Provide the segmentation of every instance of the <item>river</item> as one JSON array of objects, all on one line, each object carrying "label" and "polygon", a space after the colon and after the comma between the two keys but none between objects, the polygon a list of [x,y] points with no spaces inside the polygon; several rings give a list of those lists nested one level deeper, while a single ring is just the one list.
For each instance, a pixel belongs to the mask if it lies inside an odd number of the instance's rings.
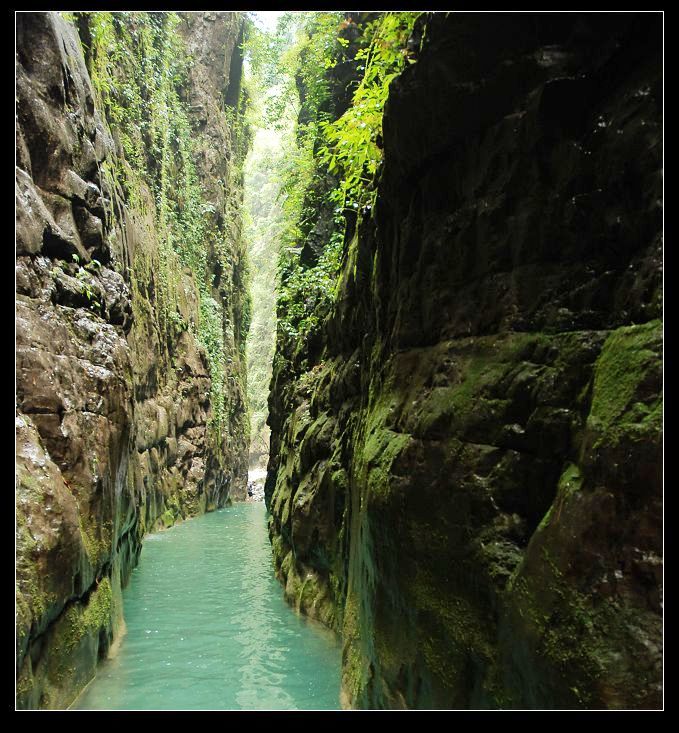
[{"label": "river", "polygon": [[273,576],[264,505],[260,502],[242,503],[186,521],[170,529],[146,537],[139,564],[123,594],[127,632],[114,658],[102,661],[95,678],[71,709],[150,710],[308,710],[339,709],[340,647],[332,633],[297,615],[283,599],[282,588]]}]

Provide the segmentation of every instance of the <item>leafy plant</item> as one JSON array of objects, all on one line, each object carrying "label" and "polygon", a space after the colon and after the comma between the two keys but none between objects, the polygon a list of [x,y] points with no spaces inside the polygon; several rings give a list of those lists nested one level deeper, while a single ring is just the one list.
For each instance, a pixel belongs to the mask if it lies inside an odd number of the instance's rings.
[{"label": "leafy plant", "polygon": [[[153,221],[148,245],[137,250],[132,268],[133,306],[143,318],[157,318],[157,331],[165,341],[190,328],[206,350],[212,383],[211,392],[212,427],[219,436],[226,417],[226,375],[228,369],[225,340],[233,330],[233,339],[242,354],[248,315],[247,298],[241,296],[241,287],[247,278],[247,268],[241,248],[240,215],[238,207],[242,163],[248,144],[248,130],[244,123],[245,91],[236,105],[224,109],[232,135],[232,153],[226,179],[219,182],[223,195],[217,208],[213,194],[208,194],[195,166],[202,142],[193,129],[186,93],[190,60],[179,27],[182,19],[174,12],[84,12],[92,41],[85,54],[97,96],[124,153],[124,159],[113,169],[105,163],[102,168],[114,192],[120,191],[128,208],[143,222]],[[199,318],[189,324],[180,313],[180,303],[186,299],[186,271],[190,271],[199,299]],[[234,327],[228,322],[221,302],[229,300],[236,323]],[[216,271],[223,273],[221,285],[213,278]],[[153,309],[147,303],[151,292],[154,300]]]},{"label": "leafy plant", "polygon": [[[290,13],[283,17],[273,38],[254,30],[248,42],[253,68],[275,84],[266,101],[267,113],[290,118],[280,110],[282,94],[297,99],[287,107],[293,110],[297,121],[280,164],[280,175],[284,214],[281,229],[280,279],[278,309],[280,333],[299,339],[315,330],[328,310],[340,264],[345,223],[343,216],[348,210],[355,211],[369,205],[374,194],[374,180],[383,155],[378,140],[382,130],[382,118],[390,84],[406,65],[406,44],[419,12],[391,12],[379,14],[376,19],[359,29],[352,16],[342,13],[306,13],[302,20]],[[354,59],[359,76],[350,106],[338,119],[332,119],[331,82],[335,66]],[[316,262],[304,265],[299,262],[301,246],[317,221],[329,197],[334,209],[333,223],[321,256]],[[288,50],[283,52],[283,38],[290,43]]]},{"label": "leafy plant", "polygon": [[358,209],[368,204],[372,196],[374,178],[382,158],[382,151],[377,141],[382,132],[382,118],[391,82],[397,77],[405,66],[407,57],[406,44],[419,12],[387,12],[367,27],[364,35],[371,39],[370,44],[357,52],[355,58],[359,63],[358,70],[364,72],[363,77],[353,96],[352,104],[338,120],[319,122],[326,142],[318,151],[331,172],[338,172],[341,183],[332,195],[334,201],[343,209]]},{"label": "leafy plant", "polygon": [[98,306],[99,304],[93,289],[87,272],[84,268],[80,267],[76,276],[79,281],[80,292],[87,297],[88,301]]}]

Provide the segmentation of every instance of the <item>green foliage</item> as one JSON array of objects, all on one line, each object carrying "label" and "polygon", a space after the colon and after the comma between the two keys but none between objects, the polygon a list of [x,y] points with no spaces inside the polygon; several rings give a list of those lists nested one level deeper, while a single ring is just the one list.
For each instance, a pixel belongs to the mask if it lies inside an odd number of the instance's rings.
[{"label": "green foliage", "polygon": [[265,128],[280,130],[286,126],[291,114],[290,99],[296,96],[292,66],[294,62],[288,49],[294,47],[296,32],[300,22],[300,14],[285,13],[279,19],[275,33],[268,33],[258,28],[253,19],[249,18],[245,41],[246,63],[248,71],[247,79],[252,89],[252,96],[256,101],[252,112]]},{"label": "green foliage", "polygon": [[[250,168],[249,220],[248,233],[255,270],[252,283],[255,307],[248,349],[248,393],[252,416],[253,441],[262,433],[267,410],[267,398],[273,352],[274,308],[270,293],[274,261],[278,259],[277,327],[280,353],[286,354],[319,333],[332,305],[343,255],[346,209],[357,210],[369,201],[382,152],[377,145],[389,84],[406,64],[405,45],[418,13],[380,13],[372,23],[356,25],[357,16],[339,12],[283,13],[273,34],[258,29],[254,17],[249,26],[245,46],[247,81],[252,94],[251,123],[277,131],[275,150],[270,147],[264,159],[254,158]],[[347,82],[355,89],[350,107],[338,120],[337,106],[345,103]],[[300,262],[300,253],[314,231],[314,251],[320,253]],[[355,66],[357,73],[352,81],[346,72]],[[278,202],[274,205],[275,190],[280,192]]]},{"label": "green foliage", "polygon": [[279,131],[261,130],[255,138],[253,149],[247,161],[245,184],[245,237],[249,247],[249,258],[252,268],[250,287],[252,299],[252,320],[247,342],[247,390],[251,419],[251,454],[259,459],[268,453],[268,432],[266,425],[268,410],[267,400],[272,371],[272,365],[276,328],[276,288],[278,248],[283,224],[283,212],[279,198],[280,180],[277,174],[282,159],[281,142],[284,135]]},{"label": "green foliage", "polygon": [[251,412],[252,452],[256,455],[266,454],[268,443],[266,421],[268,410],[267,401],[276,333],[276,284],[278,280],[279,321],[285,332],[296,335],[307,332],[320,322],[315,309],[321,304],[329,304],[336,264],[341,252],[341,223],[332,248],[307,278],[297,262],[297,246],[313,223],[317,212],[313,202],[309,200],[308,191],[319,183],[322,172],[318,168],[315,152],[320,136],[319,120],[327,118],[326,107],[330,97],[327,68],[345,53],[337,37],[343,14],[335,12],[283,13],[274,33],[266,33],[250,22],[246,40],[246,85],[253,99],[250,108],[250,125],[260,127],[253,154],[249,160],[246,193],[247,220],[246,231],[253,268],[252,281],[253,311],[247,351],[248,375],[248,400]]},{"label": "green foliage", "polygon": [[308,13],[285,13],[280,17],[275,34],[267,34],[253,26],[246,47],[252,76],[259,74],[266,86],[259,89],[264,109],[264,124],[281,132],[283,153],[277,160],[275,175],[280,192],[283,214],[280,224],[281,252],[286,253],[301,241],[317,213],[316,208],[309,205],[307,193],[323,172],[319,170],[316,151],[320,138],[319,123],[329,117],[323,107],[328,103],[330,92],[327,69],[344,56],[343,46],[338,42],[338,30],[344,14],[337,12],[312,12]]},{"label": "green foliage", "polygon": [[84,268],[80,268],[76,276],[80,283],[80,291],[87,297],[88,301],[93,302],[98,305],[94,291],[92,290],[90,278],[89,279],[88,274]]},{"label": "green foliage", "polygon": [[182,124],[186,120],[185,107],[180,100],[180,89],[185,84],[188,60],[178,29],[179,19],[176,13],[106,12],[88,13],[88,20],[92,43],[89,55],[92,81],[106,110],[109,121],[118,131],[125,156],[135,171],[145,171],[156,162],[160,161],[160,174],[149,179],[154,185],[157,200],[162,196],[169,158],[181,142]]},{"label": "green foliage", "polygon": [[331,172],[338,171],[340,175],[340,185],[332,194],[333,199],[342,209],[349,208],[358,209],[368,204],[372,194],[374,178],[382,158],[382,152],[377,143],[377,138],[382,132],[382,118],[390,83],[399,75],[406,63],[406,43],[419,12],[388,12],[366,27],[365,36],[370,39],[370,45],[359,50],[354,58],[359,62],[358,70],[364,72],[362,80],[354,94],[351,106],[337,121],[320,123],[326,144],[318,151]]},{"label": "green foliage", "polygon": [[[662,321],[656,320],[645,324],[622,327],[610,333],[596,362],[591,407],[587,426],[601,435],[597,441],[614,443],[629,434],[659,433],[662,428],[662,386],[660,360],[662,345]],[[657,384],[657,390],[651,387]]]},{"label": "green foliage", "polygon": [[[297,116],[294,137],[289,138],[280,165],[280,173],[283,213],[280,240],[278,319],[281,335],[295,339],[305,339],[317,330],[329,310],[341,261],[345,225],[343,214],[348,209],[357,210],[370,203],[374,190],[374,180],[382,155],[377,142],[390,83],[407,64],[406,43],[419,12],[385,12],[360,30],[351,17],[339,12],[319,13],[283,15],[275,34],[269,36],[253,27],[247,47],[253,71],[261,74],[269,85],[265,103],[267,120],[277,116],[282,126],[292,110]],[[351,105],[338,120],[333,118],[333,94],[343,93],[343,88],[332,88],[333,68],[353,59],[357,64],[358,77]],[[321,215],[332,222],[317,262],[303,266],[299,261],[301,246]],[[296,99],[285,108],[283,100]]]},{"label": "green foliage", "polygon": [[[280,18],[275,34],[266,34],[254,28],[247,47],[252,71],[261,75],[270,86],[263,92],[266,121],[276,120],[275,126],[282,131],[283,153],[277,160],[277,182],[280,189],[281,212],[277,222],[279,247],[279,280],[278,317],[282,332],[294,337],[307,335],[319,325],[322,310],[329,304],[340,258],[343,224],[338,217],[324,254],[314,268],[301,268],[298,262],[299,244],[313,225],[318,213],[318,204],[309,193],[313,188],[321,188],[325,171],[319,168],[317,150],[321,138],[320,123],[329,118],[328,107],[331,93],[328,69],[346,57],[345,47],[337,39],[344,14],[337,12],[300,13],[286,13]],[[291,118],[297,119],[292,130]]]},{"label": "green foliage", "polygon": [[279,327],[283,333],[292,338],[307,338],[317,331],[332,304],[335,284],[341,260],[343,237],[341,231],[336,230],[318,260],[314,267],[306,268],[300,266],[294,252],[282,255],[280,266],[281,287],[278,302]]},{"label": "green foliage", "polygon": [[93,273],[98,273],[101,269],[101,263],[96,259],[92,259],[89,263],[85,265],[85,269]]},{"label": "green foliage", "polygon": [[313,123],[330,117],[325,107],[331,92],[328,70],[346,59],[345,46],[339,42],[339,33],[344,14],[340,12],[309,13],[304,23],[294,58],[296,63],[295,82],[301,93],[302,118],[306,117]]},{"label": "green foliage", "polygon": [[213,411],[213,417],[218,428],[222,426],[225,414],[224,403],[225,363],[226,359],[225,354],[223,334],[223,312],[221,306],[213,297],[204,295],[200,301],[200,320],[199,339],[206,350],[208,357],[208,362],[211,380],[211,403]]},{"label": "green foliage", "polygon": [[[256,95],[262,102],[263,127],[283,130],[307,108],[311,118],[328,98],[329,86],[326,70],[337,61],[342,54],[342,47],[337,40],[337,32],[343,17],[342,12],[285,12],[279,19],[274,33],[267,33],[257,27],[251,18],[245,45],[251,80],[256,87]],[[299,94],[300,89],[304,90],[302,99]]]},{"label": "green foliage", "polygon": [[[246,265],[233,254],[240,237],[240,215],[238,198],[233,192],[240,190],[242,175],[241,166],[249,140],[243,121],[244,96],[236,107],[223,109],[232,134],[232,157],[226,180],[218,181],[227,203],[222,211],[217,211],[197,173],[196,162],[202,141],[193,131],[186,94],[190,60],[180,32],[181,17],[172,12],[85,12],[92,44],[85,51],[95,91],[124,153],[126,163],[113,169],[105,164],[102,171],[113,181],[112,190],[121,189],[128,207],[139,214],[153,219],[158,238],[157,252],[152,255],[150,247],[137,252],[133,266],[133,301],[141,302],[153,292],[159,333],[167,338],[189,327],[207,352],[211,383],[212,425],[219,436],[225,419],[226,348],[224,340],[231,330],[242,354],[248,323],[248,304],[237,291],[247,278]],[[200,315],[197,327],[184,321],[179,308],[185,297],[183,274],[190,270],[199,295]],[[232,306],[238,321],[235,328],[226,320],[221,302],[225,295],[213,278],[215,264],[234,293]]]}]

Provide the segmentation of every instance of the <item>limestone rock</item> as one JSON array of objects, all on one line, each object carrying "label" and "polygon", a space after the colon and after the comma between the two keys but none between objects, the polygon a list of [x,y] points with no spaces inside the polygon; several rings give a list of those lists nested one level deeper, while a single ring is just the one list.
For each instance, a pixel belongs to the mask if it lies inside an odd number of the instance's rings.
[{"label": "limestone rock", "polygon": [[[247,437],[243,391],[244,375],[234,334],[223,334],[225,352],[232,355],[229,388],[224,397],[232,409],[219,439],[210,430],[212,381],[204,349],[194,334],[201,310],[192,273],[181,272],[178,308],[186,330],[165,322],[154,267],[140,273],[140,261],[156,263],[162,235],[153,218],[156,203],[147,187],[135,198],[101,168],[104,163],[120,174],[128,164],[93,90],[77,29],[57,13],[22,13],[17,16],[16,321],[17,419],[17,707],[66,708],[94,674],[96,665],[121,627],[121,591],[137,561],[145,532],[244,496],[247,466]],[[230,59],[244,20],[239,13],[216,13],[223,43],[193,48],[202,69],[221,68],[218,84],[240,83],[240,61]],[[208,72],[193,88],[213,99],[217,133],[197,140],[197,149],[209,152],[223,169],[232,151],[230,128]],[[244,298],[242,281],[220,272],[233,311]],[[219,207],[227,195],[240,195],[221,186],[212,196]],[[205,42],[188,31],[187,45]],[[240,257],[238,237],[227,245]]]},{"label": "limestone rock", "polygon": [[279,337],[270,397],[271,450],[266,489],[275,566],[290,603],[341,632],[343,639],[342,701],[349,708],[655,708],[662,704],[661,261],[661,25],[659,16],[501,15],[437,13],[428,15],[420,57],[392,83],[383,121],[385,158],[374,211],[364,216],[346,250],[337,296],[315,345]]}]

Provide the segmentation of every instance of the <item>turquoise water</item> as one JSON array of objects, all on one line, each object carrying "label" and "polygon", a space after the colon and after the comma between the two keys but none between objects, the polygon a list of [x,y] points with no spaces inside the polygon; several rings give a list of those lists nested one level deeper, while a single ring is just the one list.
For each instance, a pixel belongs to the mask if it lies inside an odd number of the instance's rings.
[{"label": "turquoise water", "polygon": [[273,576],[263,503],[243,503],[187,521],[163,532],[147,536],[139,562],[123,595],[127,633],[115,658],[102,662],[96,677],[72,709],[294,710],[339,709],[340,649],[335,637],[323,628],[296,615],[284,600],[281,587]]}]

